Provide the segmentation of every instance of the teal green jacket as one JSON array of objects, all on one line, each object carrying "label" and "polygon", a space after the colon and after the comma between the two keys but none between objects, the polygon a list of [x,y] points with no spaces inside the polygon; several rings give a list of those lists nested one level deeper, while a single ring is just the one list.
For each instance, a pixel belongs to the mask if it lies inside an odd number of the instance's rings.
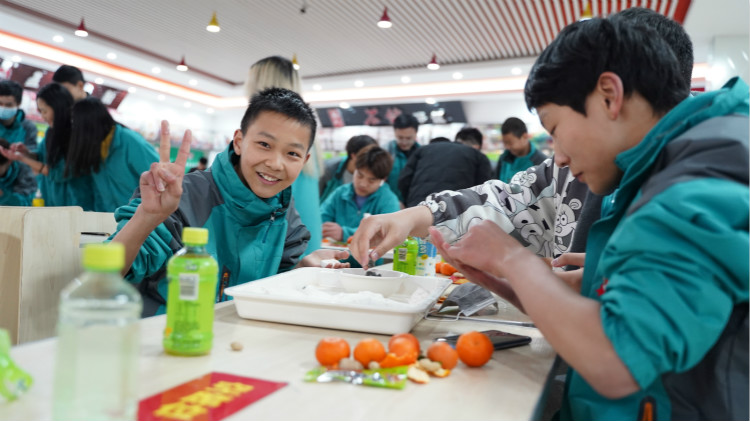
[{"label": "teal green jacket", "polygon": [[[337,164],[336,163],[335,171],[333,171],[330,178],[325,182],[322,190],[320,196],[320,202],[322,203],[339,187],[343,184],[342,179],[342,175],[346,168],[348,158],[340,158]],[[324,177],[328,174],[324,174],[323,178]]]},{"label": "teal green jacket", "polygon": [[94,188],[92,178],[90,175],[78,177],[71,177],[65,176],[65,160],[61,159],[54,165],[50,165],[47,159],[46,152],[46,134],[45,137],[39,145],[37,155],[39,161],[48,165],[48,175],[39,174],[37,177],[38,185],[45,202],[45,206],[80,206],[85,211],[95,211]]},{"label": "teal green jacket", "polygon": [[[292,185],[292,195],[294,199],[296,209],[299,214],[303,224],[305,225],[310,233],[310,240],[302,257],[320,248],[322,241],[322,224],[320,212],[320,200],[318,192],[318,175],[308,175],[303,169]],[[317,159],[314,155],[316,150],[312,147],[310,160],[317,166]],[[316,168],[316,173],[319,172]]]},{"label": "teal green jacket", "polygon": [[[406,200],[401,195],[398,185],[399,176],[402,170],[406,165],[408,161],[407,155],[400,149],[398,147],[396,140],[392,140],[387,146],[387,150],[393,159],[393,166],[388,178],[387,183],[390,187],[392,192],[395,194],[399,201],[403,203]],[[415,142],[411,150],[412,153],[421,146],[419,143]]]},{"label": "teal green jacket", "polygon": [[589,420],[640,419],[639,412],[647,401],[654,405],[654,419],[747,419],[748,395],[748,332],[747,321],[750,194],[748,188],[748,85],[735,78],[722,89],[686,99],[661,119],[637,146],[618,155],[614,163],[624,172],[621,181],[602,217],[590,229],[581,294],[601,302],[600,314],[605,333],[641,390],[619,400],[609,400],[596,393],[576,371],[569,372],[566,398],[561,419]]},{"label": "teal green jacket", "polygon": [[0,191],[2,194],[0,197],[0,206],[31,206],[31,202],[37,189],[37,184],[31,169],[26,165],[19,162],[10,161],[10,165],[4,175],[0,177]]},{"label": "teal green jacket", "polygon": [[497,164],[495,169],[498,179],[506,183],[510,182],[512,178],[516,173],[524,171],[531,167],[541,164],[548,157],[538,150],[530,141],[530,150],[528,154],[521,157],[517,157],[511,154],[510,150],[505,150],[498,159]]},{"label": "teal green jacket", "polygon": [[141,173],[147,171],[153,162],[158,162],[159,158],[155,149],[140,134],[121,125],[116,123],[107,158],[103,160],[97,173],[91,174],[94,188],[94,210],[98,212],[113,212],[120,206],[127,204],[138,186]]},{"label": "teal green jacket", "polygon": [[30,152],[35,153],[37,150],[37,129],[34,123],[25,119],[25,114],[23,110],[18,110],[14,121],[11,125],[6,127],[5,125],[0,123],[0,137],[6,140],[10,143],[24,143],[27,148]]},{"label": "teal green jacket", "polygon": [[367,198],[361,209],[357,208],[353,184],[349,183],[338,188],[325,200],[321,206],[321,213],[323,222],[334,222],[338,224],[342,227],[344,241],[354,234],[360,223],[365,213],[374,215],[378,214],[391,213],[400,210],[400,206],[397,197],[385,183],[377,190]]},{"label": "teal green jacket", "polygon": [[[291,187],[268,199],[259,198],[241,181],[230,160],[234,154],[231,143],[228,149],[217,155],[209,171],[196,171],[185,175],[183,182],[183,192],[178,209],[152,232],[141,247],[125,279],[137,285],[144,299],[144,316],[164,313],[167,295],[166,264],[170,257],[184,246],[181,240],[183,226],[202,227],[209,229],[208,252],[217,260],[219,267],[219,281],[217,287],[217,301],[227,300],[222,289],[269,276],[294,268],[306,248],[310,235],[293,206]],[[141,202],[140,191],[136,190],[134,198],[128,204],[117,209],[114,216],[118,223],[118,231],[128,222]]]}]

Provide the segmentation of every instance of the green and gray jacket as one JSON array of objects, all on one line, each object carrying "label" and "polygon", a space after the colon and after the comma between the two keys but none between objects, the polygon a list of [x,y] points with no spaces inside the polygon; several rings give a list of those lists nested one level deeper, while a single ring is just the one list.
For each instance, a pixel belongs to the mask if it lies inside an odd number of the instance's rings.
[{"label": "green and gray jacket", "polygon": [[[291,187],[268,199],[261,199],[242,183],[231,163],[230,156],[234,154],[231,143],[228,148],[217,156],[209,171],[198,171],[186,174],[183,180],[183,191],[178,209],[152,232],[142,246],[125,279],[137,285],[144,299],[144,316],[164,313],[167,293],[166,263],[173,254],[183,247],[181,239],[183,226],[202,227],[209,229],[208,251],[219,263],[219,278],[218,289],[248,282],[292,269],[296,265],[306,248],[310,235],[293,206]],[[120,207],[115,213],[119,231],[133,215],[141,201],[138,189],[128,205]],[[222,285],[222,279],[225,274],[229,277],[226,285]],[[225,300],[224,296],[217,295],[219,300]]]},{"label": "green and gray jacket", "polygon": [[595,392],[576,371],[570,371],[561,419],[637,419],[649,403],[656,420],[709,419],[748,419],[748,275],[750,194],[748,188],[748,85],[735,77],[722,89],[686,99],[661,119],[637,146],[618,155],[615,162],[623,172],[622,180],[600,220],[593,225],[589,234],[581,295],[600,301],[604,332],[640,387],[638,392],[618,400],[607,399]]},{"label": "green and gray jacket", "polygon": [[[400,202],[404,203],[405,199],[401,195],[398,185],[399,175],[408,162],[409,156],[400,149],[396,140],[393,140],[388,143],[386,149],[393,159],[393,164],[392,169],[387,180],[387,183]],[[410,151],[412,153],[421,146],[418,142],[415,142]]]},{"label": "green and gray jacket", "polygon": [[11,162],[5,174],[0,177],[0,191],[2,194],[0,197],[0,206],[30,206],[35,193],[37,189],[37,183],[31,169],[26,165],[19,162]]}]

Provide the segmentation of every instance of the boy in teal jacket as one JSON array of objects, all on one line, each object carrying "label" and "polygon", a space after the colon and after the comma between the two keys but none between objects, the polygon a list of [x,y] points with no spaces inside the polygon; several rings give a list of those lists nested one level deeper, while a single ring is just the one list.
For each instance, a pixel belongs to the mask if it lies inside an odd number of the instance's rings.
[{"label": "boy in teal jacket", "polygon": [[289,270],[300,264],[304,266],[320,266],[323,259],[344,259],[349,253],[318,250],[300,260],[310,236],[294,208],[291,197],[291,187],[309,156],[309,149],[314,140],[316,124],[312,109],[295,93],[286,89],[270,88],[254,96],[228,148],[217,156],[209,171],[198,171],[185,175],[185,166],[190,149],[191,133],[186,132],[175,162],[169,163],[170,137],[168,123],[162,122],[160,150],[160,162],[152,164],[150,170],[141,176],[139,188],[130,203],[114,212],[119,228],[112,240],[126,245],[126,265],[122,275],[137,285],[144,298],[144,316],[164,313],[167,287],[165,276],[167,260],[183,246],[180,238],[184,226],[205,227],[210,231],[207,249],[218,262],[220,268],[217,300],[225,300],[224,288]]},{"label": "boy in teal jacket", "polygon": [[[4,156],[0,154],[0,206],[31,206],[32,200],[37,188],[36,180],[28,166],[22,163],[9,160]],[[11,145],[4,139],[0,138],[0,147],[8,149]]]},{"label": "boy in teal jacket", "polygon": [[323,236],[332,238],[337,241],[346,241],[356,230],[365,214],[379,214],[397,212],[400,208],[398,199],[385,182],[391,170],[392,160],[386,151],[375,145],[362,149],[357,155],[352,183],[340,186],[321,204],[321,213],[323,222]]},{"label": "boy in teal jacket", "polygon": [[542,124],[554,139],[555,161],[598,194],[610,194],[611,203],[590,230],[580,293],[569,287],[542,262],[491,221],[477,223],[453,245],[444,242],[439,229],[429,231],[442,256],[473,281],[508,298],[527,313],[562,358],[571,366],[561,416],[562,420],[669,419],[748,419],[748,274],[750,194],[748,187],[748,85],[735,77],[720,90],[684,99],[688,88],[671,49],[652,29],[621,22],[594,19],[571,24],[545,49],[532,68],[524,90],[528,108],[536,110]]}]

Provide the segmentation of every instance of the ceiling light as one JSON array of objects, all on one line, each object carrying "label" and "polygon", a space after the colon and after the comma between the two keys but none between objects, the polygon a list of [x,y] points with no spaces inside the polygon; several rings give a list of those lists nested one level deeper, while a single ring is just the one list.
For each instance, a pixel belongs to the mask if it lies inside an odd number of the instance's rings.
[{"label": "ceiling light", "polygon": [[579,19],[579,21],[581,21],[588,20],[593,18],[593,14],[592,14],[590,2],[587,1],[586,6],[584,10]]},{"label": "ceiling light", "polygon": [[134,87],[129,87],[128,90],[129,93],[135,93],[137,89]]},{"label": "ceiling light", "polygon": [[292,62],[294,70],[299,70],[300,68],[300,66],[297,60],[297,58],[296,54],[293,54]]},{"label": "ceiling light", "polygon": [[207,31],[215,33],[220,31],[220,27],[217,19],[216,12],[213,12],[212,18],[206,28]]},{"label": "ceiling light", "polygon": [[104,82],[105,81],[101,78],[99,77],[95,79],[94,82],[95,83],[99,85],[102,85]]},{"label": "ceiling light", "polygon": [[401,82],[405,84],[406,84],[410,83],[411,79],[409,76],[402,76],[401,78]]},{"label": "ceiling light", "polygon": [[318,91],[322,90],[322,86],[319,84],[314,84],[312,87],[313,90]]},{"label": "ceiling light", "polygon": [[511,70],[511,73],[514,75],[520,75],[522,72],[521,68],[517,67],[513,67]]},{"label": "ceiling light", "polygon": [[195,79],[191,79],[187,82],[192,86],[196,86],[198,85],[198,81]]},{"label": "ceiling light", "polygon": [[386,6],[380,19],[377,24],[380,28],[386,29],[391,27],[392,23],[388,15],[387,8]]},{"label": "ceiling light", "polygon": [[350,108],[350,104],[346,102],[341,102],[339,105],[340,108],[344,109],[348,109]]},{"label": "ceiling light", "polygon": [[77,36],[82,37],[86,37],[88,36],[88,32],[85,27],[84,20],[83,18],[82,18],[79,25],[75,31],[74,34]]},{"label": "ceiling light", "polygon": [[110,52],[105,56],[110,60],[115,60],[117,57],[116,53]]},{"label": "ceiling light", "polygon": [[157,74],[159,74],[161,71],[162,70],[158,67],[154,67],[151,69],[152,73]]},{"label": "ceiling light", "polygon": [[357,80],[354,82],[354,86],[359,88],[364,86],[364,82],[361,80]]},{"label": "ceiling light", "polygon": [[453,79],[458,80],[462,79],[463,78],[463,74],[460,72],[454,72],[452,75]]},{"label": "ceiling light", "polygon": [[185,62],[185,59],[183,55],[182,58],[178,65],[176,66],[176,70],[185,72],[186,71],[189,69]]},{"label": "ceiling light", "polygon": [[427,68],[430,70],[436,70],[440,68],[440,66],[437,61],[436,58],[436,54],[433,54],[433,55],[430,62],[428,63]]},{"label": "ceiling light", "polygon": [[207,108],[206,111],[207,114],[214,114],[215,110],[212,108]]},{"label": "ceiling light", "polygon": [[23,60],[22,59],[21,57],[17,55],[14,55],[10,57],[10,61],[17,63],[19,63]]},{"label": "ceiling light", "polygon": [[166,97],[164,96],[166,95],[161,94],[160,93],[157,97],[158,100],[163,101],[164,101]]},{"label": "ceiling light", "polygon": [[53,41],[57,43],[61,43],[64,42],[64,38],[60,35],[54,35],[52,39],[53,39]]},{"label": "ceiling light", "polygon": [[84,84],[83,90],[89,94],[92,94],[95,88],[94,85],[89,82],[88,82]]},{"label": "ceiling light", "polygon": [[192,104],[190,102],[186,101],[187,102],[183,102],[185,103],[183,104],[185,108],[190,108]]},{"label": "ceiling light", "polygon": [[425,99],[425,103],[429,104],[430,105],[434,105],[436,103],[436,99],[431,97],[429,97]]}]

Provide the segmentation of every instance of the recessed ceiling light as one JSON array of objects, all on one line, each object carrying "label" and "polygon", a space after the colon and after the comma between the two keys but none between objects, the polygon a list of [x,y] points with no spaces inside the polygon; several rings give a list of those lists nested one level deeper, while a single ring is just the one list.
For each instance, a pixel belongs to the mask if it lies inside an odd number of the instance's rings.
[{"label": "recessed ceiling light", "polygon": [[195,79],[191,79],[188,81],[189,85],[193,86],[197,86],[198,85],[198,81]]},{"label": "recessed ceiling light", "polygon": [[453,79],[458,80],[462,79],[463,78],[463,74],[460,72],[454,72],[452,75]]},{"label": "recessed ceiling light", "polygon": [[186,101],[187,102],[183,102],[185,103],[183,104],[185,108],[190,108],[192,104],[190,102]]},{"label": "recessed ceiling light", "polygon": [[405,84],[407,84],[411,82],[411,78],[408,76],[402,76],[401,78],[401,82]]},{"label": "recessed ceiling light", "polygon": [[436,99],[431,97],[425,99],[425,103],[432,105],[436,103]]},{"label": "recessed ceiling light", "polygon": [[212,108],[207,108],[206,111],[207,114],[214,114],[215,110]]},{"label": "recessed ceiling light", "polygon": [[84,84],[83,90],[89,94],[92,94],[95,88],[93,84],[89,82],[88,82]]},{"label": "recessed ceiling light", "polygon": [[52,39],[53,39],[53,41],[57,43],[61,43],[65,41],[64,40],[63,36],[59,35],[54,35]]},{"label": "recessed ceiling light", "polygon": [[17,63],[22,61],[22,59],[21,57],[17,55],[14,55],[10,57],[10,60]]},{"label": "recessed ceiling light", "polygon": [[110,52],[106,54],[107,59],[111,60],[115,60],[117,57],[116,53]]},{"label": "recessed ceiling light", "polygon": [[103,78],[98,77],[98,78],[95,79],[94,82],[99,85],[103,84],[104,82]]},{"label": "recessed ceiling light", "polygon": [[350,104],[346,102],[341,102],[339,105],[339,107],[343,109],[347,109],[350,108]]},{"label": "recessed ceiling light", "polygon": [[165,100],[165,95],[161,94],[160,93],[157,97],[158,100],[163,101]]},{"label": "recessed ceiling light", "polygon": [[152,73],[157,74],[159,74],[161,71],[162,70],[158,67],[154,67],[151,69]]},{"label": "recessed ceiling light", "polygon": [[354,86],[357,87],[362,87],[364,86],[364,82],[361,80],[357,80],[354,82]]},{"label": "recessed ceiling light", "polygon": [[319,84],[314,84],[312,87],[313,90],[318,91],[322,90],[322,86]]},{"label": "recessed ceiling light", "polygon": [[513,67],[511,70],[511,73],[514,75],[520,75],[522,72],[521,68],[517,67]]},{"label": "recessed ceiling light", "polygon": [[129,87],[128,90],[129,93],[134,93],[138,90],[134,87]]}]

